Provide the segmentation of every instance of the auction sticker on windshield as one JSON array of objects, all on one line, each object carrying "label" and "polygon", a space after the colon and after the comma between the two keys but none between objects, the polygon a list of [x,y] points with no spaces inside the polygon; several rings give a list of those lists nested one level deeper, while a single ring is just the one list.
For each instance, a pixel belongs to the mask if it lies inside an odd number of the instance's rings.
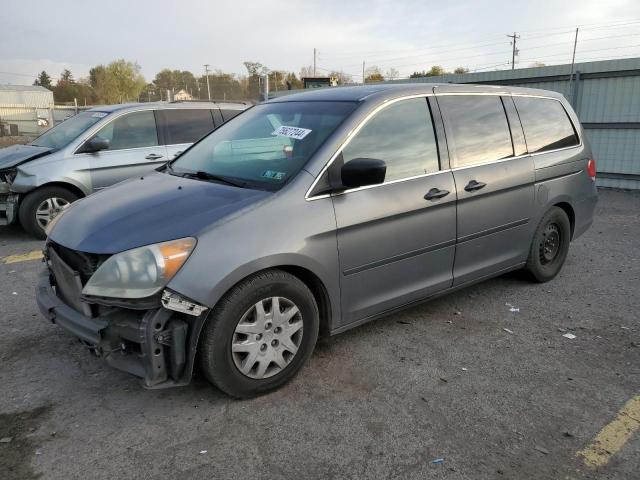
[{"label": "auction sticker on windshield", "polygon": [[282,136],[298,140],[304,139],[312,130],[298,127],[286,126],[281,126],[273,132],[272,135],[277,136]]}]

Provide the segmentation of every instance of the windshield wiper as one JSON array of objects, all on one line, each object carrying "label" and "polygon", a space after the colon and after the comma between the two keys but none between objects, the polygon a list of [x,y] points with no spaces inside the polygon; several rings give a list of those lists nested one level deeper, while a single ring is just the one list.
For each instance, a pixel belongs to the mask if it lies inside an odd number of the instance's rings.
[{"label": "windshield wiper", "polygon": [[182,173],[183,177],[197,178],[202,180],[219,182],[238,187],[243,188],[246,186],[246,182],[239,182],[232,180],[227,177],[221,176],[207,172],[203,171],[197,171],[195,172],[188,172]]}]

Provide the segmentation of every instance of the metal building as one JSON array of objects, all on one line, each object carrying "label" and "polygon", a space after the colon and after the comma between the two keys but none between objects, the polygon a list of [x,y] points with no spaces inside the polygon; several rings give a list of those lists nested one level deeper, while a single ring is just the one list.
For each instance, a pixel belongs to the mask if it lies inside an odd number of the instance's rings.
[{"label": "metal building", "polygon": [[579,116],[594,151],[598,169],[598,186],[640,189],[640,58],[624,59],[578,63],[574,65],[574,75],[571,77],[571,65],[559,65],[511,70],[471,73],[459,75],[454,74],[395,81],[390,83],[423,82],[488,84],[518,86],[551,90],[561,93],[569,100]]},{"label": "metal building", "polygon": [[0,135],[36,135],[53,124],[52,114],[54,103],[53,92],[41,86],[7,85],[0,85]]}]

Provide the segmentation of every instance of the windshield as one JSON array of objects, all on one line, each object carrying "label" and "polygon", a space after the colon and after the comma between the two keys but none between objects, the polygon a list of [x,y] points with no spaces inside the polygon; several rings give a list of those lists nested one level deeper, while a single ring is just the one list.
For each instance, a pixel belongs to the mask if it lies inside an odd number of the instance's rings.
[{"label": "windshield", "polygon": [[355,108],[357,104],[349,102],[283,102],[262,104],[251,108],[216,130],[173,162],[170,167],[170,173],[178,175],[193,175],[203,180],[220,181],[250,188],[277,190],[294,177],[326,139]]},{"label": "windshield", "polygon": [[73,116],[65,120],[61,123],[50,129],[34,140],[31,145],[50,148],[56,150],[64,147],[93,125],[109,114],[105,112],[90,111],[92,112],[83,112]]}]

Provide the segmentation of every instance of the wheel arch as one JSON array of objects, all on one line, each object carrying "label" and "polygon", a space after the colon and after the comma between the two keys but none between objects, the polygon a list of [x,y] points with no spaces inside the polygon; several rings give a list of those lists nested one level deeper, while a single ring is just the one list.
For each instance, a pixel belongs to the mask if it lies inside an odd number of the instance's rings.
[{"label": "wheel arch", "polygon": [[320,326],[319,337],[325,337],[331,334],[333,321],[339,314],[339,291],[332,293],[319,273],[308,265],[302,265],[303,262],[287,261],[276,262],[273,258],[269,262],[264,259],[262,261],[254,262],[239,269],[227,276],[223,282],[224,286],[206,313],[196,319],[189,337],[188,369],[186,373],[190,379],[195,365],[201,339],[201,334],[207,321],[221,299],[238,284],[252,276],[268,270],[282,270],[294,276],[300,280],[310,289],[318,305]]},{"label": "wheel arch", "polygon": [[570,223],[571,233],[571,239],[573,239],[575,228],[575,212],[571,204],[567,201],[561,201],[551,205],[560,208],[566,213]]},{"label": "wheel arch", "polygon": [[78,198],[84,198],[87,194],[79,186],[75,184],[70,182],[60,181],[53,181],[51,182],[47,182],[24,194],[25,196],[37,191],[50,187],[57,187],[64,188],[68,190],[78,196]]}]

